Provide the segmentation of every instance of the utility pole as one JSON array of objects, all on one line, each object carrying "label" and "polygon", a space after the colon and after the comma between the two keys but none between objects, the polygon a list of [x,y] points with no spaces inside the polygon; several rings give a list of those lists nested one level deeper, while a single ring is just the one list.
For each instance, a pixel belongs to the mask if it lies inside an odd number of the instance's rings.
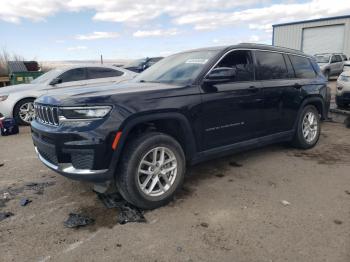
[{"label": "utility pole", "polygon": [[101,53],[100,58],[101,66],[103,63],[103,55]]}]

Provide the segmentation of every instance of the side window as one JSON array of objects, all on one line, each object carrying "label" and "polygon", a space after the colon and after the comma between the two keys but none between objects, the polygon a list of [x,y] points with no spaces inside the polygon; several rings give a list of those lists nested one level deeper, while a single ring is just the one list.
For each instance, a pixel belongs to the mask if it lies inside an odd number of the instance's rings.
[{"label": "side window", "polygon": [[347,55],[342,55],[343,60],[346,61],[348,60],[346,56]]},{"label": "side window", "polygon": [[89,67],[91,68],[87,68],[88,75],[88,79],[95,79],[102,78],[117,77],[123,75],[123,72],[116,70],[108,68],[98,67]]},{"label": "side window", "polygon": [[72,69],[67,71],[62,74],[61,74],[59,78],[62,79],[62,83],[69,82],[85,80],[86,78],[86,73],[85,68],[75,68],[77,69]]},{"label": "side window", "polygon": [[234,69],[235,73],[235,77],[231,80],[235,82],[242,81],[253,81],[254,79],[254,66],[252,60],[251,51],[240,50],[238,51],[233,51],[226,55],[219,63],[215,68],[215,69],[220,68],[230,68]]},{"label": "side window", "polygon": [[336,62],[342,62],[342,59],[340,55],[335,55]]},{"label": "side window", "polygon": [[257,65],[257,79],[260,80],[283,79],[288,78],[288,73],[285,61],[283,55],[280,53],[271,52],[265,51],[256,51],[255,53]]},{"label": "side window", "polygon": [[287,54],[284,54],[283,56],[287,66],[288,73],[288,77],[291,78],[295,78],[295,72],[289,57]]},{"label": "side window", "polygon": [[333,55],[331,59],[331,63],[335,63],[336,61],[336,57]]},{"label": "side window", "polygon": [[295,72],[296,78],[314,78],[316,75],[314,70],[309,59],[305,57],[290,55],[290,58]]}]

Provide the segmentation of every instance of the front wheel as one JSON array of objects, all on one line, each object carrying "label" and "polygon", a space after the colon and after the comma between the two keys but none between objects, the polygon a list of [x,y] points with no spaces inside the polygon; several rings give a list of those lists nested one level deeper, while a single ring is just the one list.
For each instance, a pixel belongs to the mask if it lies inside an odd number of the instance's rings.
[{"label": "front wheel", "polygon": [[297,126],[293,141],[293,145],[299,148],[306,149],[314,147],[318,141],[320,134],[321,129],[319,113],[315,107],[311,105],[305,107],[301,113],[300,117],[299,117]]},{"label": "front wheel", "polygon": [[181,186],[183,182],[185,171],[185,158],[181,145],[173,138],[165,134],[156,132],[150,132],[132,140],[126,145],[116,176],[116,182],[118,189],[121,194],[127,201],[136,206],[143,209],[153,209],[164,205],[171,201],[175,193]]},{"label": "front wheel", "polygon": [[29,98],[21,100],[17,103],[14,109],[14,113],[13,115],[16,121],[19,125],[30,125],[31,121],[33,120],[35,116],[34,107],[34,99]]}]

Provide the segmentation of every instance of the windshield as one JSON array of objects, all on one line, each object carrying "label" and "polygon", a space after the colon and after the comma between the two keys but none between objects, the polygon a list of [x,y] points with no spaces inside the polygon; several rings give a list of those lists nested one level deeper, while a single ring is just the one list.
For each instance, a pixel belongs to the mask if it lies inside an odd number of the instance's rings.
[{"label": "windshield", "polygon": [[138,67],[142,64],[146,62],[146,59],[144,58],[142,59],[138,59],[133,61],[128,64],[125,65],[125,67]]},{"label": "windshield", "polygon": [[153,66],[146,70],[135,78],[134,81],[139,82],[158,82],[165,83],[184,84],[188,84],[192,82],[199,74],[207,63],[220,51],[218,50],[208,50],[204,51],[196,51],[177,54],[167,57],[160,61],[154,64]]},{"label": "windshield", "polygon": [[46,83],[52,80],[59,74],[63,71],[60,69],[54,69],[52,70],[51,70],[37,78],[30,82],[33,84],[41,84]]},{"label": "windshield", "polygon": [[316,55],[315,58],[316,58],[316,62],[319,63],[329,63],[330,57],[329,55]]}]

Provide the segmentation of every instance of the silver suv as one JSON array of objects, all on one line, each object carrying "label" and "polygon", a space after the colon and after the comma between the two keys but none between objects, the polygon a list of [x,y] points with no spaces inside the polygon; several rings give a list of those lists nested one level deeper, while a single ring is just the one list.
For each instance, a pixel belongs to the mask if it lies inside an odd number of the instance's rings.
[{"label": "silver suv", "polygon": [[316,54],[315,57],[318,64],[322,72],[326,78],[328,80],[330,76],[339,75],[343,70],[344,65],[344,61],[348,61],[346,55],[338,53],[323,53],[321,54]]}]

